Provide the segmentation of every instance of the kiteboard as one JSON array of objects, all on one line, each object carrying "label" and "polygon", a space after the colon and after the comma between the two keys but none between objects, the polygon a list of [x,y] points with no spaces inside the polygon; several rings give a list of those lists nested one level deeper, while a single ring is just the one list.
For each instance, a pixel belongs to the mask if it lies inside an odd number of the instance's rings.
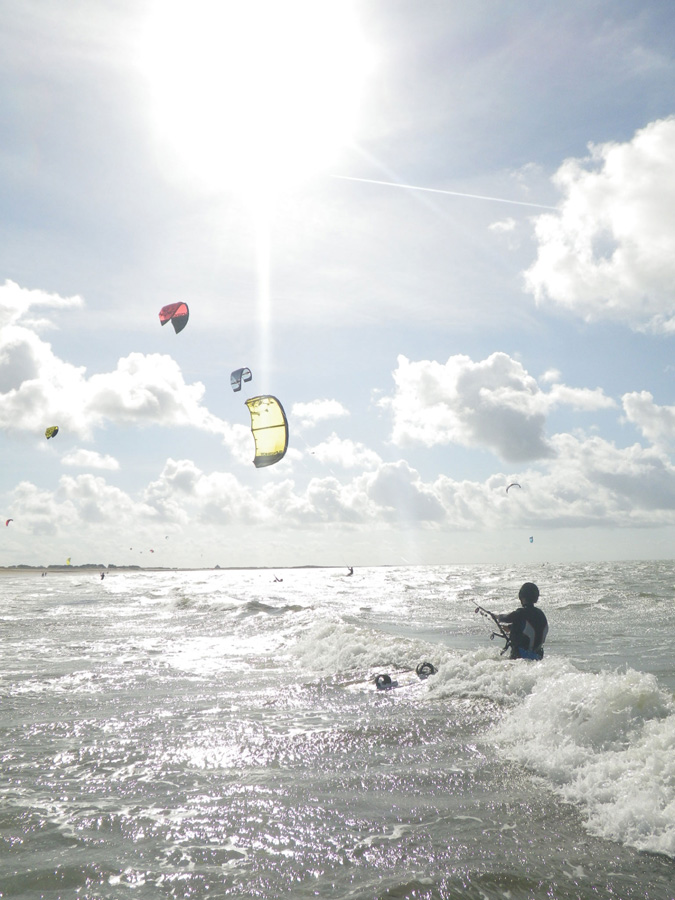
[{"label": "kiteboard", "polygon": [[383,672],[369,675],[366,679],[361,678],[343,683],[342,687],[348,691],[357,693],[368,692],[374,692],[379,695],[384,695],[391,691],[398,691],[403,688],[411,690],[422,688],[424,682],[431,674],[435,674],[437,670],[431,663],[425,662],[418,665],[416,670],[404,669],[392,672]]},{"label": "kiteboard", "polygon": [[382,692],[390,691],[399,688],[410,688],[418,685],[425,680],[431,675],[436,674],[437,668],[431,663],[426,661],[419,664],[416,668],[414,676],[407,672],[402,674],[399,678],[393,678],[387,673],[382,673],[375,675],[373,680],[377,691]]}]

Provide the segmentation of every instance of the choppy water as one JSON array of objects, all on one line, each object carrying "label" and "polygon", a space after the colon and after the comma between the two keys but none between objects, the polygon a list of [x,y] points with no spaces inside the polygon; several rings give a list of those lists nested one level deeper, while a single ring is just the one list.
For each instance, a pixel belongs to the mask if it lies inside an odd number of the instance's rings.
[{"label": "choppy water", "polygon": [[[0,622],[0,897],[5,898],[348,898],[488,898],[602,898],[672,900],[675,896],[675,674],[672,616],[675,605],[675,565],[667,562],[542,567],[534,571],[484,567],[375,568],[280,571],[281,583],[269,571],[112,572],[101,582],[97,573],[3,574]],[[551,628],[544,662],[507,661],[484,618],[474,615],[474,600],[497,611],[511,610],[523,580],[536,580]],[[372,678],[386,671],[401,687],[377,692]],[[429,660],[439,672],[422,682],[413,673],[418,662]]]}]

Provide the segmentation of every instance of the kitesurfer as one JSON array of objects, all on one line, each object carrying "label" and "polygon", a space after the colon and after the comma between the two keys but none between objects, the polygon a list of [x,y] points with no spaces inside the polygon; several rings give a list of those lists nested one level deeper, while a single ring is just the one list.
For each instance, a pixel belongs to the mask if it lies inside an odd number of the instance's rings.
[{"label": "kitesurfer", "polygon": [[535,606],[539,598],[539,590],[536,584],[529,582],[522,584],[519,593],[521,607],[508,614],[501,614],[496,617],[497,621],[508,626],[511,650],[510,659],[542,659],[544,654],[543,646],[548,632],[548,625],[546,617],[542,610]]},{"label": "kitesurfer", "polygon": [[353,575],[354,570],[352,566],[349,566],[347,575],[349,576]]}]

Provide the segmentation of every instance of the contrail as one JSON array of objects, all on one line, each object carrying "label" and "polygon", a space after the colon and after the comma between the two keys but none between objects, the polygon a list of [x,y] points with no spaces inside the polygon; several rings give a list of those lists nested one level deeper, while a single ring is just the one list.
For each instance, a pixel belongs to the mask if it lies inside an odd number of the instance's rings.
[{"label": "contrail", "polygon": [[510,199],[493,197],[440,189],[424,187],[370,179],[341,175],[332,175],[333,178],[378,185],[388,186],[418,191],[421,191],[467,198],[496,202],[557,211],[556,207]]}]

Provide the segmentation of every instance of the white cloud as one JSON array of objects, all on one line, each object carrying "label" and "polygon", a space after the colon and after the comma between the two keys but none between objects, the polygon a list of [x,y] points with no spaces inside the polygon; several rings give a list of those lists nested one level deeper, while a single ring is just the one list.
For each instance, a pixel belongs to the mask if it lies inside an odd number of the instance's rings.
[{"label": "white cloud", "polygon": [[[312,479],[304,486],[287,477],[280,481],[246,485],[231,473],[205,472],[192,461],[168,459],[158,477],[137,494],[128,493],[91,474],[62,477],[54,492],[23,481],[10,496],[15,533],[40,537],[39,548],[56,559],[76,553],[81,561],[124,561],[124,553],[156,550],[153,562],[163,565],[179,565],[177,553],[208,550],[212,560],[238,564],[243,546],[263,565],[268,548],[276,542],[296,551],[312,542],[331,540],[340,528],[358,544],[387,529],[398,535],[411,529],[421,534],[477,533],[494,530],[504,535],[565,528],[646,528],[675,525],[675,468],[659,450],[635,445],[623,449],[599,438],[579,439],[563,433],[550,438],[556,457],[516,472],[491,474],[485,481],[455,480],[445,475],[426,481],[405,461],[382,463],[371,470],[343,480],[334,476]],[[505,486],[516,479],[522,490],[506,492]],[[70,535],[78,535],[75,546]]]},{"label": "white cloud", "polygon": [[562,377],[562,375],[560,371],[556,369],[549,369],[542,374],[539,378],[540,381],[546,383],[556,383],[560,381]]},{"label": "white cloud", "polygon": [[[236,461],[243,465],[251,465],[255,455],[255,444],[250,427],[235,423],[227,430],[223,436],[223,441]],[[292,455],[289,449],[287,456]]]},{"label": "white cloud", "polygon": [[546,396],[549,409],[558,406],[567,406],[577,410],[589,412],[616,407],[615,401],[605,395],[601,388],[590,389],[586,388],[574,388],[558,383],[554,383]]},{"label": "white cloud", "polygon": [[346,439],[341,439],[334,432],[329,438],[313,447],[310,452],[321,462],[328,465],[338,465],[344,468],[372,469],[378,467],[382,461],[379,455],[361,443]]},{"label": "white cloud", "polygon": [[554,456],[554,449],[545,436],[546,413],[557,405],[569,405],[587,411],[613,406],[614,402],[599,390],[577,389],[556,384],[545,394],[520,363],[503,353],[496,353],[478,363],[463,355],[450,357],[445,365],[432,361],[411,362],[403,356],[398,356],[398,367],[393,376],[396,383],[394,396],[380,401],[381,405],[391,410],[394,416],[392,439],[395,444],[404,445],[415,442],[428,446],[455,443],[468,447],[485,447],[506,461],[521,462]]},{"label": "white cloud", "polygon": [[[131,527],[140,529],[156,516],[155,510],[135,500],[123,490],[109,485],[102,477],[84,474],[76,477],[62,476],[55,491],[42,490],[27,481],[22,482],[13,490],[13,507],[18,510],[16,520],[20,527],[38,536],[52,536],[66,545],[82,541],[87,533],[91,539],[106,537],[102,543],[107,543],[111,534],[120,533],[121,523],[129,523]],[[80,535],[76,539],[70,535]]]},{"label": "white cloud", "polygon": [[490,230],[496,233],[506,233],[513,232],[516,226],[516,220],[510,217],[504,220],[494,222],[489,225],[489,230]]},{"label": "white cloud", "polygon": [[174,522],[190,520],[219,524],[275,526],[282,520],[285,528],[300,528],[318,523],[366,523],[400,521],[439,521],[444,517],[443,507],[432,486],[424,483],[418,474],[403,461],[394,464],[382,463],[375,469],[343,482],[333,475],[311,479],[305,488],[300,488],[288,478],[276,483],[268,482],[257,490],[243,485],[230,473],[203,473],[192,461],[168,459],[161,476],[144,491],[144,501],[162,517]]},{"label": "white cloud", "polygon": [[638,427],[644,436],[659,448],[672,448],[675,444],[675,406],[660,406],[654,403],[653,395],[647,391],[626,393],[622,399],[624,409],[627,419]]},{"label": "white cloud", "polygon": [[570,524],[599,524],[652,526],[664,522],[675,523],[675,469],[668,458],[655,448],[645,448],[637,444],[624,448],[617,448],[613,443],[597,437],[581,440],[568,435],[558,435],[553,439],[558,452],[556,467],[542,479],[554,500],[549,510],[543,511],[542,519],[561,525],[571,518]]},{"label": "white cloud", "polygon": [[509,250],[516,251],[520,246],[520,241],[519,232],[516,220],[509,216],[508,218],[491,223],[488,228],[491,232],[506,241],[506,245]]},{"label": "white cloud", "polygon": [[226,423],[209,413],[203,403],[205,389],[201,383],[187,384],[177,363],[169,355],[133,353],[119,360],[114,371],[86,376],[86,368],[68,363],[58,357],[50,345],[35,334],[35,323],[26,321],[25,314],[32,308],[68,309],[84,304],[80,296],[65,298],[39,290],[27,290],[8,280],[0,289],[0,428],[41,433],[48,424],[56,424],[81,438],[90,439],[94,430],[107,422],[119,424],[186,426],[221,435],[236,446]]},{"label": "white cloud", "polygon": [[[117,367],[113,372],[94,375],[80,386],[84,412],[90,423],[98,424],[105,419],[118,423],[181,425],[189,425],[209,432],[223,434],[227,428],[226,423],[209,413],[202,403],[205,390],[201,383],[186,384],[178,364],[169,355],[132,353],[118,361]],[[79,423],[79,427],[91,428],[87,423]]]},{"label": "white cloud", "polygon": [[81,436],[89,436],[90,424],[84,416],[82,388],[86,384],[84,367],[77,367],[61,360],[54,355],[50,345],[22,326],[10,325],[0,331],[0,427],[22,430],[41,432],[46,425],[66,423]]},{"label": "white cloud", "polygon": [[107,421],[119,424],[189,426],[225,437],[229,432],[226,423],[209,413],[203,404],[204,386],[200,383],[187,384],[177,363],[169,355],[133,353],[119,360],[112,372],[95,374],[87,379],[85,367],[75,366],[60,359],[55,355],[50,344],[22,325],[8,325],[0,330],[0,428],[41,433],[46,425],[55,424],[82,438],[90,439],[95,428],[100,427]]},{"label": "white cloud", "polygon": [[116,459],[109,455],[103,455],[95,451],[84,449],[77,449],[63,456],[61,461],[64,465],[76,467],[91,468],[110,470],[119,470],[119,463]]},{"label": "white cloud", "polygon": [[243,525],[268,521],[275,507],[271,499],[273,489],[257,492],[241,484],[233,474],[218,472],[206,474],[192,461],[168,459],[158,479],[150,484],[144,492],[144,500],[164,520],[170,523],[184,524],[191,521],[224,525],[234,523]]},{"label": "white cloud", "polygon": [[525,274],[526,285],[540,303],[548,300],[588,320],[611,319],[625,323],[636,329],[668,333],[675,332],[675,229],[671,226],[675,201],[675,117],[650,123],[629,141],[591,146],[589,158],[566,160],[553,178],[564,195],[559,214],[538,216],[535,231],[539,246],[537,259]]},{"label": "white cloud", "polygon": [[[21,287],[11,280],[6,280],[4,284],[0,286],[0,328],[15,324],[32,308],[65,309],[84,306],[84,301],[79,295],[66,298],[37,289],[33,290]],[[51,324],[48,320],[42,319],[37,322],[35,320],[30,323],[24,322],[33,326]]]},{"label": "white cloud", "polygon": [[320,422],[348,416],[350,412],[343,404],[336,400],[326,399],[320,399],[309,402],[294,404],[291,411],[294,420],[297,420],[296,424],[303,428],[309,428],[314,426]]},{"label": "white cloud", "polygon": [[371,503],[371,509],[378,510],[378,516],[387,521],[403,522],[407,524],[429,521],[438,523],[446,518],[446,512],[442,502],[432,486],[424,483],[417,472],[404,461],[393,463],[386,463],[368,478],[367,487],[367,495]]}]

